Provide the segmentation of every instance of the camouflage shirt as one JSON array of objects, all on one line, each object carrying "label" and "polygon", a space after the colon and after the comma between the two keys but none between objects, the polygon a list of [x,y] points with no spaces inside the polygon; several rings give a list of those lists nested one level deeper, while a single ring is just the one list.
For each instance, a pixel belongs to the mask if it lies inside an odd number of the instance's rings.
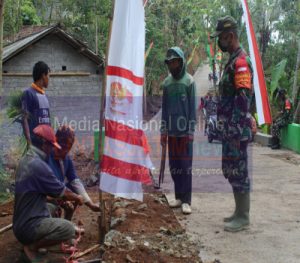
[{"label": "camouflage shirt", "polygon": [[292,112],[293,112],[291,100],[288,98],[286,98],[279,106],[280,109],[279,114],[275,121],[278,121],[279,119],[283,122],[281,123],[286,123],[283,125],[286,125],[293,122],[293,116]]},{"label": "camouflage shirt", "polygon": [[223,137],[225,139],[249,140],[251,137],[251,123],[250,104],[253,93],[253,73],[250,59],[243,49],[238,48],[230,57],[228,62],[225,67],[219,86],[220,102],[218,106],[218,118],[224,122]]}]

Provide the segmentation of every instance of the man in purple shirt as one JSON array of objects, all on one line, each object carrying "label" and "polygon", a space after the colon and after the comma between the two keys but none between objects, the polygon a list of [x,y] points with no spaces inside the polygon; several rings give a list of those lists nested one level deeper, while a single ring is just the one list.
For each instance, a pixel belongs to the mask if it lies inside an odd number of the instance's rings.
[{"label": "man in purple shirt", "polygon": [[51,126],[50,116],[49,103],[48,99],[45,93],[45,89],[47,89],[49,84],[49,75],[50,69],[46,63],[41,60],[34,65],[32,74],[33,82],[30,87],[23,92],[22,99],[22,109],[24,113],[22,122],[23,130],[24,135],[28,143],[28,146],[32,144],[35,138],[33,131],[34,128],[41,124],[46,124]]},{"label": "man in purple shirt", "polygon": [[33,131],[35,135],[35,140],[27,153],[21,160],[17,169],[16,174],[15,203],[13,221],[13,230],[16,237],[24,246],[24,257],[30,262],[34,260],[37,256],[38,249],[58,244],[76,237],[76,227],[69,221],[58,218],[51,218],[47,205],[47,196],[69,200],[78,202],[80,205],[83,204],[83,199],[80,195],[76,195],[66,188],[64,184],[58,180],[51,169],[46,162],[53,147],[60,148],[60,145],[56,142],[56,138],[53,129],[48,125],[43,124],[36,127]]}]

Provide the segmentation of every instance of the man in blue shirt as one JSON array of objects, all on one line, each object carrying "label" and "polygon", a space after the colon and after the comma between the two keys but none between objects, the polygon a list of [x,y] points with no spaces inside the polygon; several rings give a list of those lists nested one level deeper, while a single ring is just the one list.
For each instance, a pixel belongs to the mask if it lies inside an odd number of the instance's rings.
[{"label": "man in blue shirt", "polygon": [[[77,175],[72,160],[68,154],[72,147],[74,143],[75,139],[75,134],[72,128],[66,125],[59,127],[56,134],[56,138],[62,149],[54,149],[49,158],[48,163],[57,178],[63,183],[67,180],[66,187],[75,193],[80,195],[83,197],[84,203],[87,206],[94,212],[99,212],[100,210],[99,205],[94,203],[89,196],[80,180]],[[49,202],[48,206],[49,206],[52,213],[56,216],[60,216],[60,207],[64,209],[64,216],[66,220],[71,220],[74,212],[78,204],[75,202],[66,201],[58,202],[54,199],[48,200]]]},{"label": "man in blue shirt", "polygon": [[24,246],[24,255],[27,261],[33,261],[37,256],[38,249],[58,244],[76,237],[76,227],[70,222],[64,219],[56,218],[51,218],[47,205],[47,195],[56,198],[63,198],[67,200],[78,202],[78,204],[83,204],[83,198],[67,189],[64,184],[58,180],[46,162],[54,146],[59,149],[60,147],[56,140],[53,129],[47,125],[39,125],[32,131],[35,135],[34,143],[26,154],[21,160],[16,172],[15,201],[13,223],[13,230],[16,237]]},{"label": "man in blue shirt", "polygon": [[32,83],[30,88],[26,89],[23,93],[22,98],[22,109],[24,114],[22,122],[23,130],[26,139],[29,145],[31,145],[34,138],[33,129],[37,126],[41,124],[45,124],[51,126],[49,106],[49,102],[44,90],[48,88],[49,80],[49,75],[50,69],[46,63],[39,61],[34,65],[32,74],[34,82]]}]

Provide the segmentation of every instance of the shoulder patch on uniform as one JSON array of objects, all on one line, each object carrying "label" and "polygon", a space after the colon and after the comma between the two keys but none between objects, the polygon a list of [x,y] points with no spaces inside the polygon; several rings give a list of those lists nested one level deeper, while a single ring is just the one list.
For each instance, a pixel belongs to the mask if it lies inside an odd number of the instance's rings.
[{"label": "shoulder patch on uniform", "polygon": [[235,86],[237,89],[242,88],[252,89],[252,74],[245,55],[241,55],[243,56],[238,57],[235,63],[234,76],[234,80]]},{"label": "shoulder patch on uniform", "polygon": [[285,104],[285,110],[290,110],[291,108],[291,103],[289,99],[286,99]]}]

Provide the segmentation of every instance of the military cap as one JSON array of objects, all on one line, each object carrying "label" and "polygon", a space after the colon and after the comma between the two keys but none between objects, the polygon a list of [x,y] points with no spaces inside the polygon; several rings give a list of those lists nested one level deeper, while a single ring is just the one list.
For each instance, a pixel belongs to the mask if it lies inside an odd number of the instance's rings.
[{"label": "military cap", "polygon": [[232,17],[230,16],[226,16],[219,19],[218,19],[216,28],[215,32],[211,35],[211,38],[214,38],[218,36],[223,32],[227,31],[236,30],[238,28],[236,20]]}]

